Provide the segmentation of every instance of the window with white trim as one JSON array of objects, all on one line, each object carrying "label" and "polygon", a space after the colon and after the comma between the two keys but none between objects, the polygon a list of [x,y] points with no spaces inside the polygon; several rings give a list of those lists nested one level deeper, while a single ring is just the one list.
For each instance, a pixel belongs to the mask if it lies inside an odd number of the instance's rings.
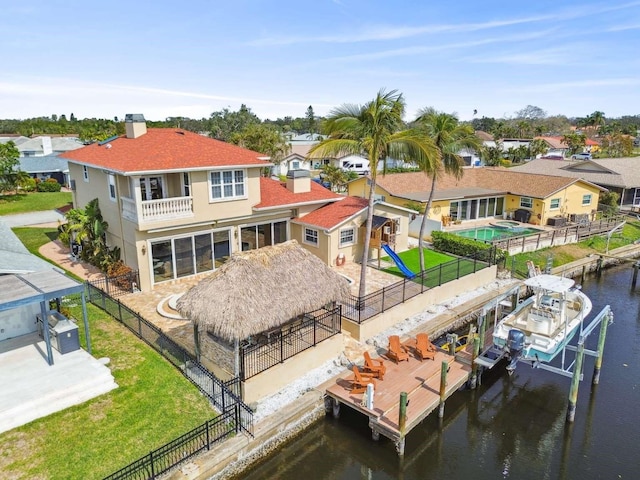
[{"label": "window with white trim", "polygon": [[300,167],[300,162],[298,161],[292,161],[291,165],[291,169],[299,169]]},{"label": "window with white trim", "polygon": [[87,166],[83,166],[83,178],[85,182],[89,182],[89,175],[88,168]]},{"label": "window with white trim", "polygon": [[559,198],[555,198],[550,200],[550,210],[555,210],[560,208],[561,199]]},{"label": "window with white trim", "polygon": [[318,231],[314,229],[309,228],[305,228],[304,235],[304,243],[311,245],[318,246]]},{"label": "window with white trim", "polygon": [[116,199],[116,182],[115,175],[110,173],[106,175],[108,175],[109,195],[110,200],[114,201],[115,203]]},{"label": "window with white trim", "polygon": [[209,176],[210,192],[210,196],[211,200],[217,200],[239,198],[244,198],[246,189],[245,186],[245,174],[244,170],[226,170],[224,171],[212,171]]},{"label": "window with white trim", "polygon": [[351,228],[347,228],[340,230],[339,246],[342,247],[355,244],[355,230],[352,226]]},{"label": "window with white trim", "polygon": [[398,217],[391,219],[394,221],[395,225],[395,233],[397,234],[401,233],[401,221],[400,217]]},{"label": "window with white trim", "polygon": [[527,208],[532,208],[533,206],[533,202],[532,198],[528,197],[520,197],[520,207]]},{"label": "window with white trim", "polygon": [[182,193],[184,197],[188,197],[191,196],[190,191],[190,176],[189,172],[183,172],[182,179]]},{"label": "window with white trim", "polygon": [[584,194],[582,198],[582,205],[585,206],[591,205],[592,199],[592,195],[590,194]]}]

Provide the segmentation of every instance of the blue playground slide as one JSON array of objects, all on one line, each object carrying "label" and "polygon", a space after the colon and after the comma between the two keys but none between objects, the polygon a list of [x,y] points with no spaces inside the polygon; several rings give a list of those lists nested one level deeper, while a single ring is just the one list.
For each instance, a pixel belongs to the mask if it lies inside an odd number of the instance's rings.
[{"label": "blue playground slide", "polygon": [[386,244],[383,244],[383,248],[388,255],[393,259],[397,266],[404,275],[408,278],[413,278],[416,274],[407,268],[407,267],[401,259],[395,252],[393,249]]}]

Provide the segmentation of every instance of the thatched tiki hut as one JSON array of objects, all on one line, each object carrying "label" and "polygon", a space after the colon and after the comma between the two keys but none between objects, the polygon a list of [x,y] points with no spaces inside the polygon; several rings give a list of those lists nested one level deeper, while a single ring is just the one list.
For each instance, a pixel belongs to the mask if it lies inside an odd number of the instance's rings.
[{"label": "thatched tiki hut", "polygon": [[347,280],[327,266],[318,258],[293,241],[235,254],[218,270],[185,293],[176,304],[180,313],[194,323],[196,353],[216,365],[216,374],[242,378],[245,401],[253,401],[279,389],[304,372],[338,355],[342,348],[340,307],[336,302],[346,300],[350,294]]}]

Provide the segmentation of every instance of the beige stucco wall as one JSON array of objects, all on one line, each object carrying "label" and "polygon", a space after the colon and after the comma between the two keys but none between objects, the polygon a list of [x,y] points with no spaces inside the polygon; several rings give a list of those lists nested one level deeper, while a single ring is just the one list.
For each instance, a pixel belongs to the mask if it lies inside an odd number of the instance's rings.
[{"label": "beige stucco wall", "polygon": [[361,342],[370,338],[391,327],[398,322],[423,311],[429,306],[445,301],[465,292],[478,288],[495,280],[498,268],[495,265],[429,290],[387,311],[360,324],[351,321],[342,317],[342,329],[350,333],[352,337]]},{"label": "beige stucco wall", "polygon": [[[541,224],[545,226],[548,218],[556,216],[564,216],[574,214],[587,214],[591,215],[592,211],[597,209],[600,193],[600,189],[594,186],[581,182],[577,182],[557,193],[552,195],[544,200],[541,215]],[[560,207],[552,210],[550,202],[554,199],[560,199]],[[582,205],[583,195],[591,194],[591,202],[587,205]]]},{"label": "beige stucco wall", "polygon": [[344,348],[343,334],[338,334],[321,342],[314,347],[310,348],[279,364],[245,381],[243,385],[243,398],[246,403],[252,403],[279,391],[288,384],[324,363],[339,356]]}]

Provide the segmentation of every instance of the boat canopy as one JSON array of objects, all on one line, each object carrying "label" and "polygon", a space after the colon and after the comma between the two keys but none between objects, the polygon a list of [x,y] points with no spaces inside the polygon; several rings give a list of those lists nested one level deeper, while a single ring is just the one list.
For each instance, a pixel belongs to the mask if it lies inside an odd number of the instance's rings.
[{"label": "boat canopy", "polygon": [[574,286],[575,283],[573,279],[547,274],[542,274],[526,279],[524,284],[534,289],[539,289],[559,293],[564,293]]}]

